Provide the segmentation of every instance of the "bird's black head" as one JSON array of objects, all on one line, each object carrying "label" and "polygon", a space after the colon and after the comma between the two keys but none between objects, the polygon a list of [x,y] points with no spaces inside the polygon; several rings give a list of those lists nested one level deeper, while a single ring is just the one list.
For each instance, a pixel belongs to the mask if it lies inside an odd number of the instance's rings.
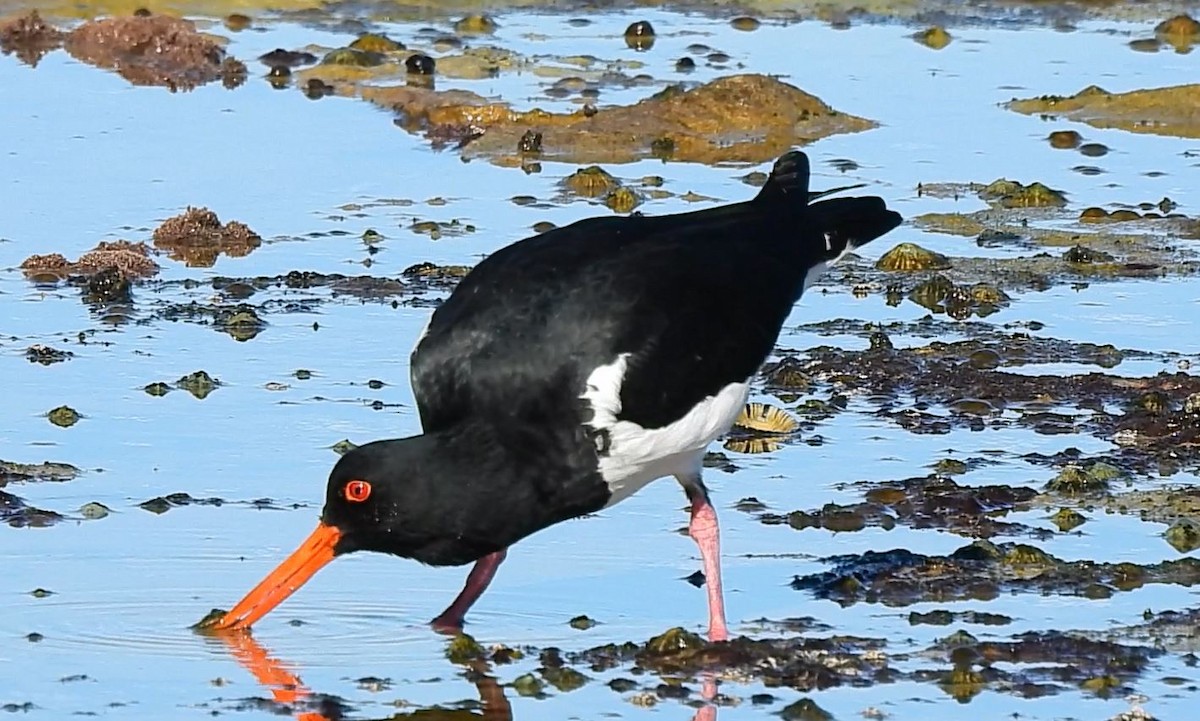
[{"label": "bird's black head", "polygon": [[439,513],[446,505],[445,484],[439,483],[444,477],[434,465],[439,463],[434,442],[423,436],[375,442],[352,450],[340,459],[331,473],[327,488],[327,498],[320,522],[310,536],[237,604],[210,628],[218,630],[247,628],[274,608],[338,555],[358,550],[370,550],[427,560],[431,543],[435,546],[440,521]]},{"label": "bird's black head", "polygon": [[375,551],[408,556],[425,540],[422,531],[437,499],[431,497],[429,480],[430,450],[425,436],[378,441],[359,446],[343,455],[330,473],[321,522],[338,529],[340,536],[334,550],[338,555],[361,550]]}]

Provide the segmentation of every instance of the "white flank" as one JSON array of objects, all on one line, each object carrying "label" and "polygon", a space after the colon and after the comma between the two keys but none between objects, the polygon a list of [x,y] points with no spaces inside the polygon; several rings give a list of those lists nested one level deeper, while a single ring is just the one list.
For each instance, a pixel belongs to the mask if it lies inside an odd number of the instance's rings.
[{"label": "white flank", "polygon": [[749,388],[748,382],[731,383],[697,404],[683,417],[664,427],[648,429],[630,421],[616,419],[621,410],[620,391],[630,354],[624,353],[610,364],[598,367],[587,378],[586,389],[581,398],[589,402],[594,414],[589,424],[594,429],[607,431],[609,440],[607,452],[600,455],[599,472],[611,491],[608,507],[627,498],[652,481],[665,476],[698,473],[706,447],[730,428],[745,404]]},{"label": "white flank", "polygon": [[821,261],[807,271],[804,279],[803,292],[806,292],[825,272],[829,267],[829,263]]},{"label": "white flank", "polygon": [[[819,262],[807,271],[804,279],[803,290],[806,291],[832,266],[837,264],[846,253],[855,250],[856,246],[848,243],[841,253],[836,257],[831,260]],[[825,239],[826,251],[831,250],[831,242],[827,233]]]}]

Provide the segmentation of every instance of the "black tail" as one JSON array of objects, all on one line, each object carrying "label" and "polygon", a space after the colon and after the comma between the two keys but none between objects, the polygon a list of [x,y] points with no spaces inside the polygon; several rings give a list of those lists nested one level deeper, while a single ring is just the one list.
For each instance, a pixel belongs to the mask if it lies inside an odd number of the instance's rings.
[{"label": "black tail", "polygon": [[809,191],[810,164],[805,152],[794,150],[786,153],[777,160],[767,181],[752,200],[693,211],[689,213],[664,216],[636,216],[637,220],[648,234],[659,227],[677,232],[687,224],[700,223],[739,222],[747,216],[777,218],[783,225],[799,227],[805,239],[803,253],[812,256],[813,262],[836,260],[843,252],[862,246],[894,228],[903,220],[898,214],[887,209],[882,199],[876,196],[825,199],[813,202],[831,194],[864,187],[860,184],[819,191]]},{"label": "black tail", "polygon": [[809,189],[810,177],[810,163],[805,153],[797,149],[786,153],[778,158],[766,183],[753,201],[761,204],[777,202],[784,200],[791,202],[801,199],[808,204],[831,195],[866,187],[866,183],[860,183],[817,191]]},{"label": "black tail", "polygon": [[793,150],[786,153],[777,159],[767,181],[753,201],[756,204],[760,205],[784,202],[806,204],[809,196],[810,163],[805,153]]},{"label": "black tail", "polygon": [[902,216],[887,208],[882,198],[875,196],[863,197],[837,198],[824,200],[813,204],[807,208],[806,220],[810,225],[808,229],[824,244],[824,248],[815,249],[826,262],[832,262],[846,252],[862,246],[894,229],[902,222]]},{"label": "black tail", "polygon": [[902,219],[899,214],[888,209],[882,199],[876,196],[826,199],[814,202],[831,194],[863,186],[855,185],[814,192],[809,190],[810,164],[806,154],[794,149],[786,153],[777,160],[766,183],[751,203],[756,206],[782,204],[803,210],[803,236],[807,243],[821,244],[805,250],[826,263],[831,263],[847,251],[857,248],[885,234],[900,224]]}]

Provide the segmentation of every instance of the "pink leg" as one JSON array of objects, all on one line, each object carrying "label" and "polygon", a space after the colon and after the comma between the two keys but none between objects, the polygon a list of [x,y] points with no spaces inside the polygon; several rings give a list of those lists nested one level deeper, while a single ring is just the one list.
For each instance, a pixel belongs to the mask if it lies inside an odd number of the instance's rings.
[{"label": "pink leg", "polygon": [[463,589],[447,609],[430,623],[437,632],[453,634],[461,632],[466,613],[488,587],[501,563],[506,558],[507,548],[485,556],[477,561],[468,575]]},{"label": "pink leg", "polygon": [[707,492],[698,476],[691,478],[680,478],[691,501],[691,519],[689,525],[689,534],[698,545],[701,555],[709,608],[709,639],[713,642],[728,641],[728,632],[725,617],[720,565],[719,527],[715,511],[708,498]]}]

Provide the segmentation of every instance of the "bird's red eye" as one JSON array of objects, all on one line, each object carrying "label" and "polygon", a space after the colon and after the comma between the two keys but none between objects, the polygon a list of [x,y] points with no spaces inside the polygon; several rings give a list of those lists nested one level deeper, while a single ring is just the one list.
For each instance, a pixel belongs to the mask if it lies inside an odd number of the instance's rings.
[{"label": "bird's red eye", "polygon": [[359,480],[352,480],[347,483],[344,488],[344,494],[346,499],[352,502],[364,502],[371,496],[371,484],[365,481]]}]

